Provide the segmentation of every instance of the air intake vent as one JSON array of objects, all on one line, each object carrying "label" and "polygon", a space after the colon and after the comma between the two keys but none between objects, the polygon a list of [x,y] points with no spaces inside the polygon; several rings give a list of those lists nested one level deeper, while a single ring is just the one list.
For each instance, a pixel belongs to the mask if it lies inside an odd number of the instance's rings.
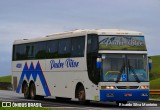
[{"label": "air intake vent", "polygon": [[117,86],[118,89],[138,89],[139,86]]}]

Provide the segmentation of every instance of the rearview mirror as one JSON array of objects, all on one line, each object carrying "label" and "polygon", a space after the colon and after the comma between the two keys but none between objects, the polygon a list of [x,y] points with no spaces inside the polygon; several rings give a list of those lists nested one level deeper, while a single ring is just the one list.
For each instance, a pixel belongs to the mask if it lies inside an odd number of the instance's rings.
[{"label": "rearview mirror", "polygon": [[152,67],[152,61],[151,57],[148,57],[148,61],[149,71],[151,71]]},{"label": "rearview mirror", "polygon": [[102,59],[101,58],[97,58],[96,63],[96,68],[99,69],[101,68],[102,64]]}]

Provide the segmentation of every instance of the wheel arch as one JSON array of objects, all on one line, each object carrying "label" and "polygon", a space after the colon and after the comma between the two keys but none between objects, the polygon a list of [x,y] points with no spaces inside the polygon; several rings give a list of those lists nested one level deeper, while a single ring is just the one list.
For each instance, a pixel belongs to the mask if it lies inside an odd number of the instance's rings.
[{"label": "wheel arch", "polygon": [[[78,98],[78,90],[81,86],[85,87],[84,86],[82,82],[78,82],[76,85],[75,92],[75,98]],[[85,89],[84,88],[84,90],[85,90]]]}]

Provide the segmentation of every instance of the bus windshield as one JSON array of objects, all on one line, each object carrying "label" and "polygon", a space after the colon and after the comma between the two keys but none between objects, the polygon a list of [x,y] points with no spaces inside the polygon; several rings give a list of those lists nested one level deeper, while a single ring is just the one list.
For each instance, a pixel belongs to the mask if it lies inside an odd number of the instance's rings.
[{"label": "bus windshield", "polygon": [[102,54],[102,70],[101,77],[102,81],[115,82],[127,82],[125,81],[134,82],[143,82],[148,81],[147,66],[147,62],[146,55],[136,55],[118,54]]}]

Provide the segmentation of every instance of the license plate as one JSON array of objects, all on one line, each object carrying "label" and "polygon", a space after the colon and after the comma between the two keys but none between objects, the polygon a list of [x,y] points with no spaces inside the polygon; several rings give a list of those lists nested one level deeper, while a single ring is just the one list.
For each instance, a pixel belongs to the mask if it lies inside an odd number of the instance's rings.
[{"label": "license plate", "polygon": [[133,96],[132,95],[131,93],[125,93],[124,96],[129,97]]}]

